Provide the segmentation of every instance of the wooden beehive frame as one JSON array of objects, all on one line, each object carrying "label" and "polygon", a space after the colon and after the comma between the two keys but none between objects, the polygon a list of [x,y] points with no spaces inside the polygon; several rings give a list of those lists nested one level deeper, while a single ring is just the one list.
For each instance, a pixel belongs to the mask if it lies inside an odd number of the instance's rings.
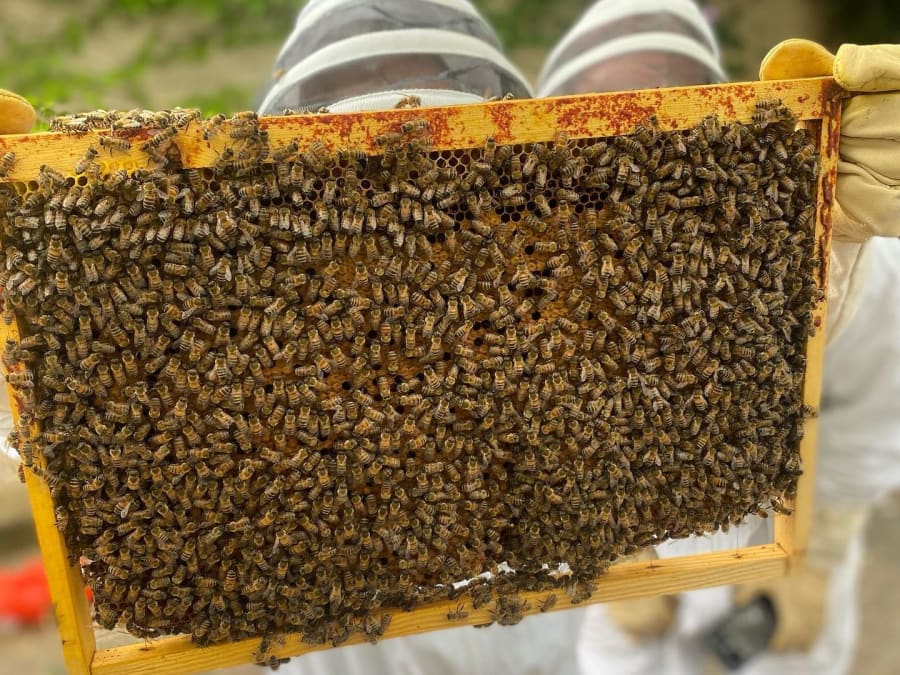
[{"label": "wooden beehive frame", "polygon": [[[825,291],[838,142],[842,91],[829,77],[799,80],[724,85],[480,104],[467,106],[333,115],[264,118],[261,122],[274,146],[291,142],[320,140],[330,149],[354,147],[376,155],[375,137],[411,118],[427,118],[435,150],[476,147],[492,134],[500,145],[550,141],[558,131],[566,131],[571,139],[628,134],[654,114],[662,131],[691,128],[707,115],[716,114],[724,121],[750,122],[757,100],[778,98],[816,133],[822,158],[816,219],[816,254],[821,261],[819,283]],[[70,563],[64,540],[56,528],[49,487],[36,475],[25,469],[26,481],[56,614],[65,660],[70,673],[118,674],[194,672],[252,661],[260,645],[260,638],[200,648],[184,636],[98,651],[81,569]],[[657,561],[616,564],[599,579],[590,603],[662,594],[778,576],[803,558],[810,524],[817,425],[815,418],[806,420],[800,450],[804,468],[791,516],[776,516],[774,543],[736,550]],[[43,164],[68,173],[101,131],[77,135],[53,133],[0,137],[0,154],[13,150],[18,158],[13,170],[2,181],[32,181]],[[467,618],[448,624],[446,614],[458,605],[458,600],[431,603],[411,612],[396,612],[384,638],[415,634],[452,626],[490,622],[489,608],[470,609]],[[204,140],[198,125],[191,125],[175,139],[186,169],[213,165],[229,134],[221,134],[218,140]],[[826,307],[824,301],[814,308],[814,324],[820,328],[808,342],[804,402],[812,406],[819,405]],[[304,644],[295,635],[273,645],[269,654],[286,658],[328,647]],[[114,168],[137,168],[147,163],[136,142],[132,151],[118,155]],[[524,593],[533,614],[546,593]],[[3,338],[18,340],[17,326],[0,325]],[[347,643],[361,642],[363,636],[355,635]],[[569,602],[560,602],[554,609],[570,607]]]}]

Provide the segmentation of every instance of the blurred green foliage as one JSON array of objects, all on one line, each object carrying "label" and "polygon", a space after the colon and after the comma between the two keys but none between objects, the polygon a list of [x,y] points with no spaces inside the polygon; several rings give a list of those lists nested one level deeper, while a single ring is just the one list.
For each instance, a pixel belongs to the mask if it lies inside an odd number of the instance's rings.
[{"label": "blurred green foliage", "polygon": [[[110,92],[138,107],[151,107],[153,99],[148,90],[148,76],[155,68],[205,60],[214,52],[238,47],[271,44],[273,57],[292,25],[304,0],[77,0],[0,0],[0,4],[33,2],[48,14],[47,25],[54,28],[39,36],[24,34],[14,22],[0,19],[0,81],[3,87],[25,94],[36,106],[44,119],[75,108],[84,109],[109,107]],[[508,49],[523,46],[550,47],[590,0],[557,0],[551,9],[547,0],[474,0],[486,17],[493,23]],[[220,81],[198,82],[194,95],[170,104],[201,108],[207,115],[250,107],[255,92],[228,82],[226,71]],[[113,26],[153,26],[153,30],[133,31],[138,44],[132,45],[127,56],[111,52],[102,64],[87,64],[78,56],[92,37]]]},{"label": "blurred green foliage", "polygon": [[[125,94],[135,107],[147,107],[151,101],[145,77],[151,69],[180,62],[203,61],[212,51],[247,45],[273,43],[273,53],[294,19],[298,4],[297,0],[102,0],[75,4],[68,0],[40,0],[39,4],[52,16],[47,22],[55,28],[41,36],[23,35],[13,22],[0,20],[0,44],[4,48],[0,63],[0,80],[4,87],[27,95],[44,115],[65,110],[73,103],[86,108],[101,108],[108,93],[114,89]],[[178,31],[158,30],[135,32],[141,41],[125,61],[112,52],[102,67],[88,67],[78,57],[91,33],[98,33],[111,26],[125,26],[153,22],[153,26],[165,26],[167,21],[178,23]],[[177,102],[183,106],[201,105],[209,113],[246,108],[251,100],[251,92],[230,86],[224,82],[199,82],[196,99]]]},{"label": "blurred green foliage", "polygon": [[900,43],[900,0],[820,0],[824,6],[827,16],[830,32],[830,46],[833,48],[844,42],[859,43]]},{"label": "blurred green foliage", "polygon": [[516,49],[524,47],[551,48],[587,7],[592,4],[593,0],[508,0],[504,2],[493,2],[489,0],[472,0],[495,29],[506,49]]}]

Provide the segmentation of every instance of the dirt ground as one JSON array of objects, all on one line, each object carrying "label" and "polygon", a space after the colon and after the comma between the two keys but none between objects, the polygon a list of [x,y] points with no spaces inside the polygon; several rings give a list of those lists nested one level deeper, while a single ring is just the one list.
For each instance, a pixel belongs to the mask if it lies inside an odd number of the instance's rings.
[{"label": "dirt ground", "polygon": [[[900,623],[900,582],[896,560],[900,550],[900,494],[879,508],[869,526],[868,548],[861,599],[863,616],[854,675],[886,675],[897,672],[900,650],[895,634]],[[740,0],[712,0],[720,15],[728,18],[732,31],[723,49],[725,62],[733,79],[753,79],[758,62],[772,45],[787,37],[819,37],[822,29],[814,0],[762,0],[753,4]],[[198,83],[228,81],[253,91],[265,78],[280,45],[272,43],[213,53],[203,62],[170,65],[147,72],[157,107],[168,107],[195,90]],[[0,653],[3,657],[0,673],[21,673],[25,675],[55,675],[65,673],[58,640],[52,620],[37,628],[25,630],[0,625]],[[14,465],[0,457],[0,568],[9,568],[37,553],[31,529],[24,490],[14,478]],[[15,21],[24,31],[40,33],[65,18],[62,3],[45,0],[1,0],[0,21]],[[104,53],[120,51],[125,54],[131,45],[139,44],[134,33],[114,25],[85,44],[84,63],[96,63]],[[540,68],[546,50],[520,46],[510,54],[527,75],[534,76]],[[103,107],[130,107],[126,93],[113,93]],[[246,675],[259,669],[251,666],[216,672],[220,675]],[[148,24],[137,29],[140,34],[158,30],[177,30],[177,26]],[[556,0],[565,6],[586,5],[585,0]],[[49,16],[38,9],[49,5],[55,9]],[[122,636],[104,636],[104,642],[120,640]],[[495,4],[507,0],[486,0]]]}]

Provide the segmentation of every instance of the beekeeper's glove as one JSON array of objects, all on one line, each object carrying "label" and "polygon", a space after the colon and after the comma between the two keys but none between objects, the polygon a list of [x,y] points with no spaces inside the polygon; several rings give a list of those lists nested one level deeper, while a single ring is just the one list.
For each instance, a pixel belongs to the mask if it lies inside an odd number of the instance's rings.
[{"label": "beekeeper's glove", "polygon": [[749,604],[761,596],[767,597],[774,607],[776,618],[775,631],[768,647],[775,652],[796,651],[809,651],[819,638],[827,615],[827,604],[831,572],[845,559],[850,541],[859,535],[867,520],[868,506],[837,506],[831,505],[815,508],[808,549],[802,562],[785,576],[775,579],[745,584],[736,587],[734,601],[737,606]]},{"label": "beekeeper's glove", "polygon": [[35,112],[30,103],[20,96],[0,88],[0,135],[7,134],[17,134],[26,133],[31,130],[36,118]]},{"label": "beekeeper's glove", "polygon": [[760,66],[760,80],[785,79],[833,75],[838,84],[853,94],[844,104],[841,127],[840,152],[833,230],[834,239],[829,286],[828,333],[831,341],[853,317],[868,268],[865,242],[873,236],[900,237],[900,45],[842,45],[835,56],[816,42],[796,39],[783,42],[771,50]]}]

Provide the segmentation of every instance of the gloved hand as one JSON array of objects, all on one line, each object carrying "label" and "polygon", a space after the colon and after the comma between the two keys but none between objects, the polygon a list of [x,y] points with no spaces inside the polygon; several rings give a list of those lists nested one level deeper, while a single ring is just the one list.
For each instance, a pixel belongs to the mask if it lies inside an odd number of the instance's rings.
[{"label": "gloved hand", "polygon": [[[660,638],[669,628],[674,619],[677,606],[677,596],[653,596],[609,602],[603,606],[615,625],[635,642]],[[627,562],[647,562],[658,559],[655,549],[645,549],[629,557]]]},{"label": "gloved hand", "polygon": [[868,507],[838,507],[832,506],[817,507],[814,513],[809,545],[804,562],[784,577],[741,585],[735,588],[734,603],[743,607],[763,595],[772,602],[776,615],[776,629],[769,646],[772,651],[808,651],[816,642],[824,625],[831,571],[844,560],[850,540],[864,528],[868,512]]},{"label": "gloved hand", "polygon": [[666,633],[673,622],[678,603],[677,596],[651,596],[610,602],[605,605],[605,609],[617,627],[631,638],[636,643],[648,640],[659,639]]},{"label": "gloved hand", "polygon": [[836,193],[837,202],[833,219],[834,246],[832,251],[829,290],[828,340],[833,339],[853,316],[868,267],[864,242],[873,236],[900,237],[900,45],[842,45],[835,56],[819,44],[806,40],[795,39],[783,42],[771,50],[760,66],[760,80],[784,79],[832,75],[838,84],[854,94],[844,105],[841,128],[840,155]]},{"label": "gloved hand", "polygon": [[33,126],[36,118],[35,111],[29,102],[20,96],[6,90],[0,89],[0,135],[7,134],[18,134],[27,133]]},{"label": "gloved hand", "polygon": [[[865,526],[869,511],[867,506],[825,504],[814,509],[810,540],[804,561],[783,577],[745,584],[735,587],[734,604],[739,607],[750,604],[760,596],[765,596],[771,601],[776,613],[776,629],[769,646],[774,651],[808,651],[816,641],[824,624],[831,571],[844,561],[849,543]],[[607,603],[604,607],[613,623],[635,642],[660,638],[668,631],[674,620],[677,609],[678,596],[656,596]],[[654,549],[647,549],[631,557],[628,561],[650,561],[658,558]]]},{"label": "gloved hand", "polygon": [[833,75],[838,85],[855,94],[844,106],[841,129],[839,174],[837,186],[837,200],[843,212],[841,219],[835,218],[834,236],[839,239],[862,242],[873,236],[900,237],[900,104],[900,45],[842,45],[835,57],[819,44],[806,40],[788,40],[773,48],[763,61],[760,70],[760,80]]}]

